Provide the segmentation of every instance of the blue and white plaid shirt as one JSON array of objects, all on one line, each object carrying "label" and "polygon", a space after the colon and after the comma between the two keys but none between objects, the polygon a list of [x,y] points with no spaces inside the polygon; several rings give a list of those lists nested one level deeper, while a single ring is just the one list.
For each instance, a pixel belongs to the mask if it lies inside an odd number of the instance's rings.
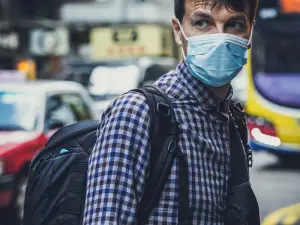
[{"label": "blue and white plaid shirt", "polygon": [[[149,136],[149,108],[143,95],[133,92],[129,92],[114,100],[102,116],[99,127],[97,141],[90,159],[88,174],[88,182],[84,221],[84,225],[119,225],[136,224],[136,213],[139,201],[141,200],[148,171],[150,147]],[[227,182],[230,170],[229,136],[228,122],[221,119],[219,110],[213,110],[219,107],[220,102],[216,96],[200,82],[190,75],[186,66],[182,61],[175,70],[161,77],[155,84],[165,90],[172,102],[179,125],[179,146],[187,159],[189,168],[189,194],[190,218],[189,225],[219,225],[223,224],[221,212],[224,208],[227,189]],[[178,162],[176,159],[158,205],[150,215],[149,224],[177,224],[178,220]],[[232,89],[225,100],[229,101],[232,95]]]}]

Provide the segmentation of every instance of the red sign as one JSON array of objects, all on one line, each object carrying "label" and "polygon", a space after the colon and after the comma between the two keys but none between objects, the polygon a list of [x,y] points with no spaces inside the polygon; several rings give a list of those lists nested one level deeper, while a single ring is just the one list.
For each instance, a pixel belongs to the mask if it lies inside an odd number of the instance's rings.
[{"label": "red sign", "polygon": [[284,13],[300,13],[300,0],[281,0],[281,8]]}]

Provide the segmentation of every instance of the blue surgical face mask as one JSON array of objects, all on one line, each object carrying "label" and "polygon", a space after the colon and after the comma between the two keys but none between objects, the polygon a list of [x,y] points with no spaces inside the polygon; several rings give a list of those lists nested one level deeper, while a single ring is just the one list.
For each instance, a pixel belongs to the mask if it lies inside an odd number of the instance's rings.
[{"label": "blue surgical face mask", "polygon": [[248,54],[248,48],[251,38],[248,40],[231,34],[221,33],[186,37],[181,27],[179,22],[178,22],[182,33],[188,43],[187,50],[187,54],[185,57],[186,64],[191,74],[196,78],[205,84],[212,87],[219,87],[231,82],[242,69],[247,62]]}]

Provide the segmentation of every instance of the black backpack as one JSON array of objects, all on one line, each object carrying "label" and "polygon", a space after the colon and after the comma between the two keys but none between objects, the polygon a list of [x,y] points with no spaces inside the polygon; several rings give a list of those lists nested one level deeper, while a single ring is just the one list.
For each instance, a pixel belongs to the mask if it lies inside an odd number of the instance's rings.
[{"label": "black backpack", "polygon": [[[84,121],[64,127],[53,134],[42,151],[36,155],[31,164],[29,172],[27,189],[26,190],[23,225],[81,225],[83,219],[85,200],[87,173],[89,157],[96,141],[96,134],[99,122],[97,121]],[[178,130],[174,112],[170,100],[163,90],[154,86],[149,86],[132,90],[144,94],[149,105],[151,129],[150,134],[151,142],[150,165],[150,174],[146,182],[144,194],[138,208],[137,216],[138,224],[143,224],[147,223],[150,213],[159,201],[161,193],[168,176],[175,157],[178,157],[179,163],[179,224],[188,224],[189,209],[188,198],[188,168],[186,160],[177,145],[177,138]],[[243,225],[247,224],[243,220],[248,213],[248,208],[252,209],[252,206],[244,208],[246,202],[248,202],[249,184],[245,189],[244,180],[249,180],[247,174],[241,173],[242,181],[242,188],[238,188],[238,194],[233,193],[228,199],[229,203],[224,216],[228,222],[227,224],[236,225]],[[235,201],[236,196],[240,199],[239,195],[246,196],[245,200],[240,203]],[[242,167],[248,167],[244,161]],[[249,225],[256,225],[260,223],[249,223]],[[242,158],[246,155],[243,150]]]},{"label": "black backpack", "polygon": [[[84,210],[87,174],[89,157],[96,141],[96,134],[99,122],[97,121],[84,121],[64,127],[55,132],[49,140],[44,148],[35,157],[32,161],[29,172],[25,200],[23,225],[78,225],[82,224]],[[160,88],[152,86],[132,90],[144,94],[149,105],[151,129],[150,134],[151,141],[150,174],[147,180],[145,193],[139,206],[138,219],[138,224],[145,223],[151,211],[158,201],[168,175],[175,157],[179,157],[182,166],[180,178],[182,181],[181,189],[183,193],[180,198],[184,199],[181,203],[182,207],[181,211],[186,215],[187,204],[188,176],[187,166],[182,154],[178,154],[177,149],[177,125],[171,103],[167,95]],[[181,215],[181,221],[185,220]]]}]

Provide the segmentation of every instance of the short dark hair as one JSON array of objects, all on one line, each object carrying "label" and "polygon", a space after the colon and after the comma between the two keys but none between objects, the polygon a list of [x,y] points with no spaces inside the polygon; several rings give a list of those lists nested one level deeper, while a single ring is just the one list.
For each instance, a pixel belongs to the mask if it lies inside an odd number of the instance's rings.
[{"label": "short dark hair", "polygon": [[[213,3],[212,7],[214,8],[216,5],[221,4],[230,9],[234,9],[234,10],[242,12],[245,11],[246,8],[249,4],[250,6],[250,16],[251,20],[254,19],[254,14],[257,6],[258,0],[201,0],[206,4],[207,4],[211,2]],[[174,10],[176,18],[181,22],[182,22],[185,12],[185,1],[187,0],[174,0]]]}]

